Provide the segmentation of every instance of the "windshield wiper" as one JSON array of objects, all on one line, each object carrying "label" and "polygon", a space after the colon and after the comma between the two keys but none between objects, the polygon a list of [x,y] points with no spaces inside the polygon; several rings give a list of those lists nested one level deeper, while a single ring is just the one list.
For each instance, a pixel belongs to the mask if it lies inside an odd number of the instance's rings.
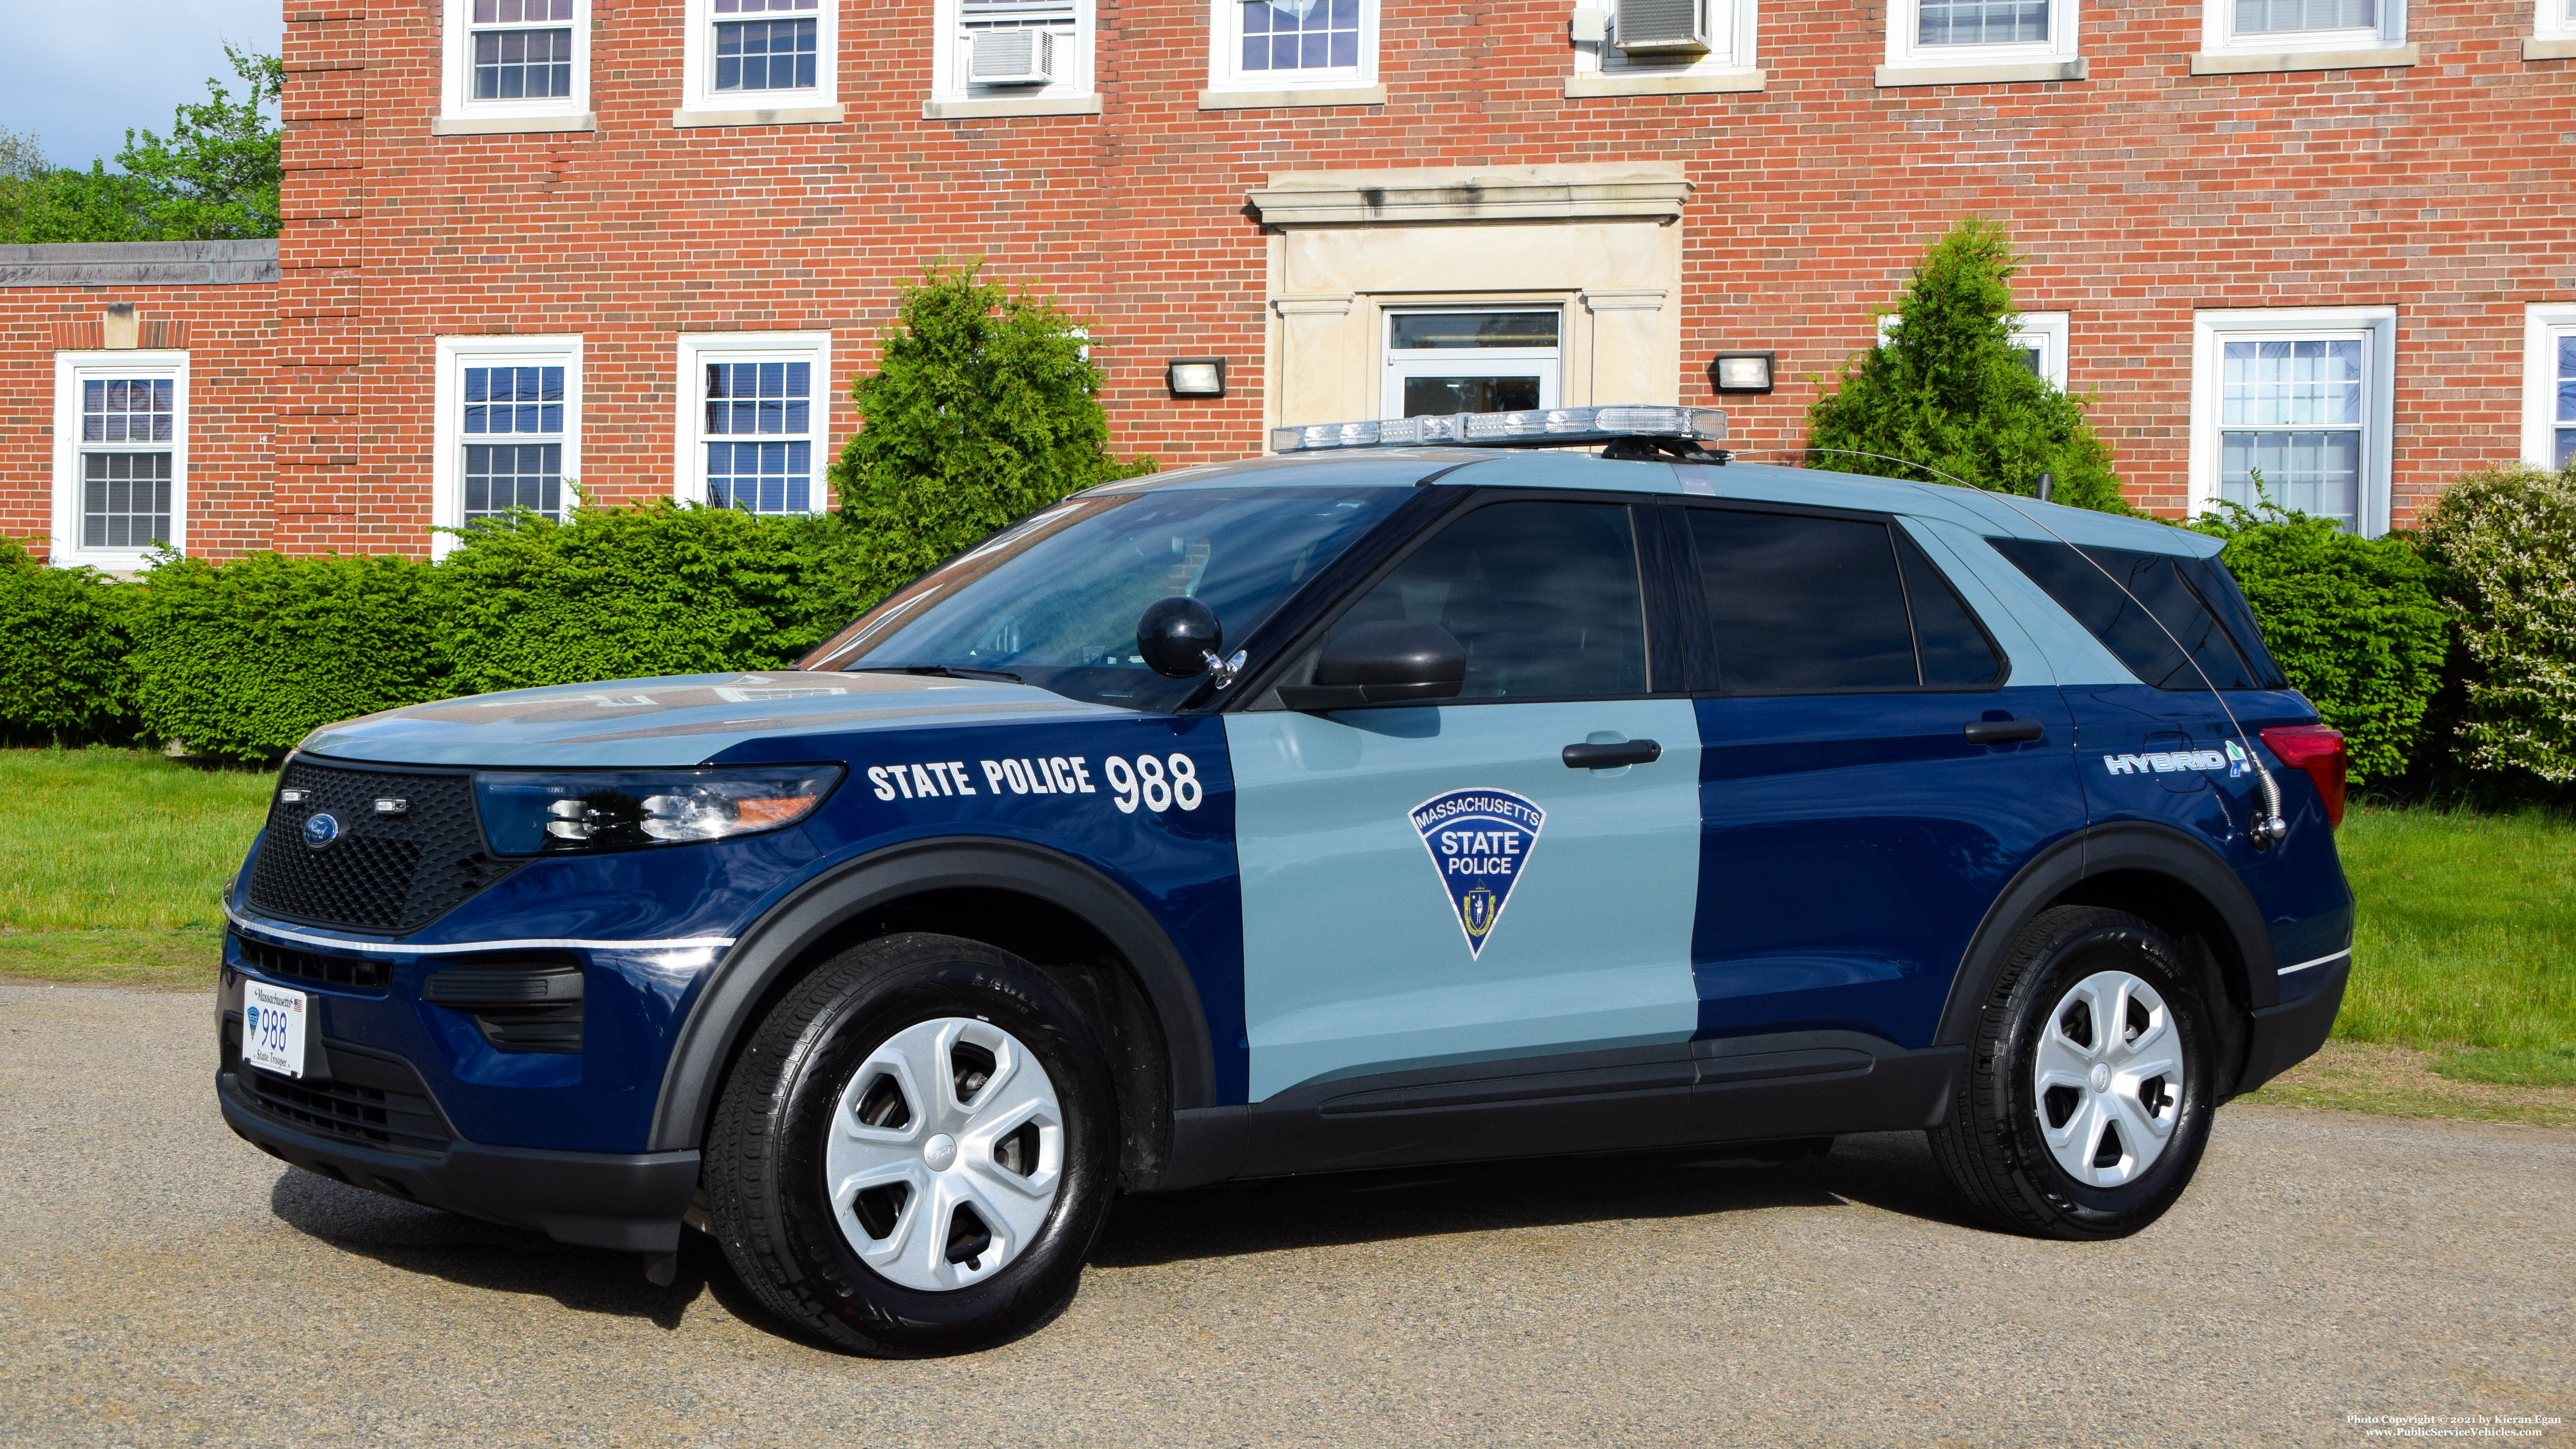
[{"label": "windshield wiper", "polygon": [[964,679],[990,679],[1017,684],[1023,682],[1019,675],[1004,671],[954,667],[940,664],[902,664],[898,665],[864,665],[854,666],[843,672],[884,672],[910,675]]}]

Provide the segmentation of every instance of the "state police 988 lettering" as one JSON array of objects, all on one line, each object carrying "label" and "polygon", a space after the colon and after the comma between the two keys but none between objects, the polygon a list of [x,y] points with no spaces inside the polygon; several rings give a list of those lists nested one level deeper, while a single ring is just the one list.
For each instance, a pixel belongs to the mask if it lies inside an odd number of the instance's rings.
[{"label": "state police 988 lettering", "polygon": [[[1100,794],[1085,756],[984,759],[977,762],[984,782],[980,790],[965,761],[930,761],[869,767],[866,773],[876,799],[887,801],[980,795]],[[1100,767],[1116,809],[1133,814],[1140,806],[1150,812],[1195,811],[1204,801],[1204,787],[1191,756],[1176,751],[1166,756],[1106,757]]]}]

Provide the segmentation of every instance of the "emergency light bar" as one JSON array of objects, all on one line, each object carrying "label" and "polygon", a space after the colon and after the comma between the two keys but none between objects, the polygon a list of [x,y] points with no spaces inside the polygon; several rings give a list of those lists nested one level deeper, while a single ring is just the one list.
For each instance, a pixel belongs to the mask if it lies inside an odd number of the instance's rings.
[{"label": "emergency light bar", "polygon": [[1271,447],[1278,453],[1343,448],[1442,445],[1480,447],[1543,447],[1612,443],[1628,439],[1670,439],[1686,444],[1714,443],[1727,437],[1727,415],[1719,409],[1656,405],[1609,405],[1535,410],[1456,414],[1272,428]]}]

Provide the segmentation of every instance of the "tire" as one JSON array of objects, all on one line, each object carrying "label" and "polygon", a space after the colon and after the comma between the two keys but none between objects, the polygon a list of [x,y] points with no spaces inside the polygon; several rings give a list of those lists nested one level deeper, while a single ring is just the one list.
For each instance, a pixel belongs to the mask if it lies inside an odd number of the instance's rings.
[{"label": "tire", "polygon": [[720,1095],[703,1157],[709,1227],[738,1276],[776,1313],[845,1351],[884,1357],[928,1356],[981,1349],[1035,1328],[1069,1302],[1113,1196],[1118,1128],[1108,1066],[1090,1026],[1065,992],[1024,960],[979,942],[907,932],[844,951],[795,985],[750,1035]]},{"label": "tire", "polygon": [[2063,906],[2042,913],[2015,943],[1989,988],[1970,1041],[1970,1064],[1943,1123],[1927,1133],[1942,1172],[1980,1216],[2007,1230],[2071,1240],[2107,1239],[2134,1233],[2158,1219],[2185,1191],[2205,1147],[2215,1098],[2211,1017],[2181,952],[2151,923],[2120,911]]}]

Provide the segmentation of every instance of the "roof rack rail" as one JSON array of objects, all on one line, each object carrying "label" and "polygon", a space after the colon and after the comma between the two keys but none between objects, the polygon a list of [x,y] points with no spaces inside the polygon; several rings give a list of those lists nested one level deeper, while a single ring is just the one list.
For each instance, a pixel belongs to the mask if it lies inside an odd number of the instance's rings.
[{"label": "roof rack rail", "polygon": [[1675,457],[1687,460],[1723,462],[1727,455],[1707,445],[1727,437],[1727,414],[1720,409],[1665,405],[1604,405],[1600,406],[1418,416],[1406,418],[1278,427],[1270,430],[1271,448],[1276,453],[1379,447],[1454,446],[1498,448],[1558,447],[1605,444],[1605,458]]}]

